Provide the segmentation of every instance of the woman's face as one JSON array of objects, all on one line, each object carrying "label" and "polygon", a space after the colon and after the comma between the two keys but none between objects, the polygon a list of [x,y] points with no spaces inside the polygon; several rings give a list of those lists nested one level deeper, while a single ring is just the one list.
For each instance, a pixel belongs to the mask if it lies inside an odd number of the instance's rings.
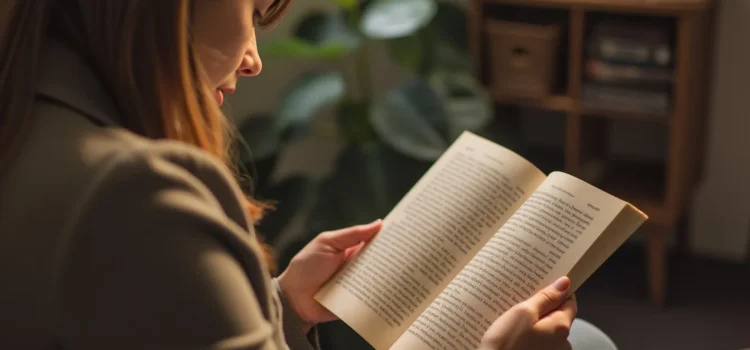
[{"label": "woman's face", "polygon": [[224,94],[232,94],[236,87],[237,79],[241,76],[256,76],[261,72],[262,65],[256,45],[255,22],[264,16],[275,0],[195,0],[191,33],[193,37],[197,58],[207,75],[212,88],[214,88],[218,103],[223,104]]}]

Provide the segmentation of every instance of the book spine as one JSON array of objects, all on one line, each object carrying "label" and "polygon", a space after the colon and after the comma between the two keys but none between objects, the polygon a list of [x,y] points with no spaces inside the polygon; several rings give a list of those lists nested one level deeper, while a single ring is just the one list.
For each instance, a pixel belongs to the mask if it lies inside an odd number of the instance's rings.
[{"label": "book spine", "polygon": [[601,60],[607,62],[639,65],[643,66],[662,67],[668,67],[672,64],[673,54],[672,49],[666,45],[661,45],[654,47],[634,42],[612,38],[602,38],[592,41],[589,47],[588,54],[589,58]]},{"label": "book spine", "polygon": [[663,114],[668,112],[670,107],[670,97],[668,91],[664,90],[660,91],[651,91],[609,86],[597,84],[585,83],[583,89],[583,99],[585,104],[592,107],[611,109],[622,111],[634,112],[655,113]]},{"label": "book spine", "polygon": [[671,85],[673,81],[673,70],[666,68],[652,68],[627,64],[614,64],[598,60],[588,60],[585,65],[585,79],[598,82],[636,87],[665,86]]},{"label": "book spine", "polygon": [[593,34],[589,41],[588,54],[590,59],[600,60],[605,62],[655,67],[670,67],[673,62],[673,50],[668,39],[668,29],[659,26],[642,28],[634,25],[625,25],[603,22],[594,26]]}]

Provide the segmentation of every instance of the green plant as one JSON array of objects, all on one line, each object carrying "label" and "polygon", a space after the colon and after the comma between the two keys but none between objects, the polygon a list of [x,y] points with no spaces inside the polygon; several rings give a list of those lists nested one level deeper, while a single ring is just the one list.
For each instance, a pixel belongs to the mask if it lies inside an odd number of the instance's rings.
[{"label": "green plant", "polygon": [[241,180],[241,184],[246,192],[250,193],[257,199],[275,204],[273,209],[259,223],[258,230],[268,242],[274,245],[278,245],[284,241],[283,233],[297,213],[310,205],[315,197],[316,185],[311,179],[301,175],[296,175],[285,178],[280,181],[272,181],[279,162],[280,152],[286,144],[295,140],[308,132],[289,126],[283,126],[279,124],[279,120],[269,115],[254,115],[244,119],[238,130],[241,137],[244,141],[239,149],[239,160],[240,172],[244,175]]},{"label": "green plant", "polygon": [[[335,106],[338,135],[353,145],[360,146],[367,143],[382,141],[407,156],[424,161],[434,161],[463,130],[479,131],[490,122],[492,115],[491,103],[484,90],[471,74],[466,45],[466,21],[463,9],[451,4],[430,0],[335,0],[341,10],[335,13],[312,12],[299,22],[293,36],[262,44],[259,51],[265,57],[282,56],[304,59],[353,61],[354,73],[346,76],[340,71],[315,71],[304,74],[289,87],[282,98],[276,118],[281,127],[300,126],[309,129],[320,109],[326,106]],[[391,58],[415,78],[385,94],[377,95],[372,92],[372,75],[369,55],[373,41],[384,41]]]},{"label": "green plant", "polygon": [[[467,51],[467,25],[464,9],[451,4],[434,0],[331,0],[338,4],[338,12],[312,12],[299,21],[292,36],[260,44],[259,51],[265,57],[283,56],[304,60],[330,60],[354,65],[353,75],[338,70],[310,71],[300,76],[284,91],[275,115],[246,118],[240,129],[255,155],[252,159],[246,156],[243,162],[258,169],[258,192],[263,197],[280,200],[278,211],[269,215],[270,224],[260,229],[275,242],[282,268],[316,233],[369,221],[386,215],[431,165],[464,130],[486,135],[494,114],[492,103],[481,85],[473,76]],[[276,164],[276,154],[285,143],[315,131],[320,131],[344,140],[347,146],[340,155],[331,176],[316,184],[302,177],[294,177],[277,184],[267,181]],[[374,93],[372,68],[369,55],[376,40],[384,44],[390,56],[409,78],[401,85],[385,93]],[[343,326],[334,324],[329,332],[337,333],[336,337],[323,337],[329,348],[367,348],[367,344]],[[300,208],[310,209],[306,229],[300,236],[283,237],[276,236]],[[327,118],[317,118],[323,108],[332,108],[335,114],[333,125],[327,124]]]},{"label": "green plant", "polygon": [[[331,60],[354,65],[353,75],[339,70],[309,71],[296,79],[284,91],[275,115],[246,118],[239,129],[255,154],[252,160],[247,156],[242,162],[256,169],[256,188],[261,197],[279,200],[279,209],[269,217],[270,226],[260,228],[275,241],[296,210],[315,201],[308,232],[299,237],[278,239],[303,245],[317,232],[358,223],[385,215],[428,168],[464,130],[485,134],[494,114],[491,101],[479,82],[473,77],[467,50],[466,16],[463,9],[453,4],[434,0],[332,0],[339,5],[336,12],[311,12],[298,22],[292,36],[260,44],[259,51],[265,57],[283,56],[303,60]],[[307,179],[297,177],[275,184],[267,180],[275,168],[278,150],[287,142],[315,131],[324,131],[326,135],[333,134],[348,144],[330,178],[317,185]],[[382,42],[391,57],[409,78],[401,85],[384,93],[373,93],[373,73],[369,55],[376,40]],[[282,267],[296,250],[294,244],[280,247]],[[332,107],[335,114],[332,125],[326,118],[316,118],[322,109]]]}]

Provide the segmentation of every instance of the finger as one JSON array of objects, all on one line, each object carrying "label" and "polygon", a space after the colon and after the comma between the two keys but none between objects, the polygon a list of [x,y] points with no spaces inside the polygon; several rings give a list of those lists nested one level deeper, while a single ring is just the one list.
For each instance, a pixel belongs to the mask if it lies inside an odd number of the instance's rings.
[{"label": "finger", "polygon": [[538,322],[535,326],[535,328],[542,332],[549,334],[558,339],[567,339],[569,336],[571,328],[577,313],[577,304],[575,298],[573,297],[567,300],[560,308],[550,313]]},{"label": "finger", "polygon": [[566,325],[564,324],[571,325],[576,317],[575,306],[568,305],[568,302],[564,302],[566,303],[558,309],[549,313],[536,323],[538,326],[547,325],[557,324]]},{"label": "finger", "polygon": [[575,318],[577,314],[578,310],[577,301],[574,294],[571,298],[567,299],[563,305],[559,308],[557,312],[561,312],[572,322]]},{"label": "finger", "polygon": [[353,257],[357,256],[364,246],[366,242],[360,242],[360,243],[345,250],[344,258],[348,261],[352,259]]},{"label": "finger", "polygon": [[567,298],[567,292],[570,286],[570,281],[567,277],[563,277],[534,295],[525,302],[528,306],[538,321],[547,314],[561,306]]},{"label": "finger", "polygon": [[355,226],[339,230],[322,233],[320,236],[326,243],[338,251],[343,251],[362,242],[368,241],[378,233],[382,226],[382,220],[378,219],[370,224]]},{"label": "finger", "polygon": [[567,339],[569,335],[573,320],[569,318],[566,314],[560,311],[554,311],[535,324],[534,328],[542,334],[546,334],[557,339]]}]

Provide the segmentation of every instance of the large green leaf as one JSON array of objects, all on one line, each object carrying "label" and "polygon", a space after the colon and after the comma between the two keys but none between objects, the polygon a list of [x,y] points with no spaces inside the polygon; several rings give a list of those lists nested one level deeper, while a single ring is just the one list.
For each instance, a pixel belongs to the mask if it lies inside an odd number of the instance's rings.
[{"label": "large green leaf", "polygon": [[437,6],[434,0],[377,0],[365,9],[360,26],[362,32],[368,37],[378,39],[392,39],[411,35],[427,25],[437,13]]},{"label": "large green leaf", "polygon": [[348,10],[344,9],[340,12],[344,20],[351,29],[356,32],[360,34],[360,27],[361,23],[362,15],[373,2],[378,0],[357,0],[357,5],[352,8]]},{"label": "large green leaf", "polygon": [[385,216],[398,202],[428,169],[432,163],[428,161],[419,161],[394,150],[382,142],[376,142],[365,145],[349,146],[341,152],[330,177],[322,182],[319,191],[323,195],[319,196],[307,226],[314,232],[319,232],[368,222]]},{"label": "large green leaf", "polygon": [[245,186],[243,187],[249,194],[254,195],[258,193],[263,193],[273,182],[272,178],[276,171],[280,157],[278,151],[276,154],[262,159],[259,159],[243,164],[245,172],[248,178],[241,178],[243,181]]},{"label": "large green leaf", "polygon": [[336,3],[346,11],[350,11],[355,8],[359,5],[359,1],[357,0],[335,0]]},{"label": "large green leaf", "polygon": [[315,44],[299,38],[291,37],[281,39],[259,44],[259,52],[265,56],[271,56],[290,57],[304,59],[337,59],[343,57],[349,52],[350,48],[342,43],[332,42],[321,44]]},{"label": "large green leaf", "polygon": [[492,101],[483,87],[471,74],[464,72],[454,72],[442,71],[432,75],[430,79],[430,85],[444,104],[448,123],[448,141],[452,143],[462,132],[467,130],[475,132],[481,130],[491,123],[494,113]]},{"label": "large green leaf", "polygon": [[312,72],[304,74],[295,81],[287,91],[283,94],[278,112],[276,128],[283,134],[287,134],[291,129],[302,126],[303,127],[310,125],[314,117],[322,107],[336,103],[345,95],[345,81],[341,73],[337,72]]},{"label": "large green leaf", "polygon": [[[375,142],[365,145],[350,145],[341,152],[331,175],[322,181],[317,188],[314,205],[308,217],[309,221],[304,225],[307,229],[303,235],[283,239],[288,243],[290,238],[294,239],[288,244],[279,242],[278,247],[282,269],[292,257],[320,232],[366,223],[378,218],[383,218],[414,185],[433,163],[414,160],[380,142]],[[327,348],[364,349],[359,342],[337,342],[342,339],[338,336],[336,342],[343,346],[331,346]]]},{"label": "large green leaf", "polygon": [[337,44],[343,46],[349,51],[355,50],[360,44],[359,36],[348,27],[342,16],[336,14],[332,14],[321,12],[312,12],[305,17],[298,25],[295,31],[295,36],[301,39],[316,45],[324,45]]},{"label": "large green leaf", "polygon": [[280,138],[277,132],[275,120],[271,115],[255,115],[246,117],[239,125],[238,130],[242,138],[240,150],[241,162],[246,163],[268,158],[276,153],[280,143]]},{"label": "large green leaf", "polygon": [[277,119],[267,114],[249,115],[239,123],[238,130],[241,138],[238,142],[240,160],[238,165],[241,173],[240,182],[244,190],[254,194],[257,190],[262,190],[269,184],[278,162],[278,155],[285,141],[277,128]]},{"label": "large green leaf", "polygon": [[481,85],[469,73],[455,72],[439,72],[431,76],[429,81],[419,79],[411,81],[377,101],[371,108],[371,122],[376,132],[387,144],[408,156],[423,160],[436,160],[462,132],[467,130],[475,132],[481,131],[492,121],[494,113],[491,100]]},{"label": "large green leaf", "polygon": [[433,68],[452,71],[460,71],[467,72],[472,71],[471,58],[466,51],[458,49],[451,45],[446,45],[444,42],[436,41],[433,54],[431,55]]},{"label": "large green leaf", "polygon": [[285,230],[297,214],[311,206],[314,200],[315,183],[309,178],[302,176],[292,176],[266,188],[259,189],[256,197],[261,200],[274,202],[274,209],[268,212],[264,218],[259,223],[258,231],[270,242],[276,246],[281,246],[286,245],[300,237],[290,237],[285,234]]},{"label": "large green leaf", "polygon": [[464,9],[453,3],[441,1],[438,6],[438,10],[436,15],[425,30],[428,42],[432,43],[432,55],[430,55],[432,66],[435,68],[456,71],[467,71],[471,69],[471,61],[468,51],[468,20]]},{"label": "large green leaf", "polygon": [[423,48],[423,43],[419,35],[412,35],[393,39],[388,41],[388,47],[390,55],[398,64],[413,73],[418,73],[422,71],[425,51]]},{"label": "large green leaf", "polygon": [[267,55],[311,59],[335,59],[340,58],[357,49],[360,43],[359,36],[346,24],[342,16],[320,12],[314,12],[309,14],[299,23],[294,36],[263,43],[259,45],[260,54]]},{"label": "large green leaf", "polygon": [[402,153],[420,160],[435,160],[447,149],[448,143],[443,135],[448,127],[446,111],[439,97],[426,81],[419,79],[409,82],[380,99],[373,104],[370,117],[375,130],[386,143]]},{"label": "large green leaf", "polygon": [[436,34],[436,39],[441,42],[463,51],[468,51],[468,22],[465,10],[456,4],[443,1],[439,1],[438,8],[435,17],[428,25],[428,29]]},{"label": "large green leaf", "polygon": [[370,103],[367,101],[362,101],[347,99],[338,104],[337,115],[338,128],[346,140],[351,144],[364,144],[377,139],[377,136],[372,128],[369,117],[370,109]]}]

